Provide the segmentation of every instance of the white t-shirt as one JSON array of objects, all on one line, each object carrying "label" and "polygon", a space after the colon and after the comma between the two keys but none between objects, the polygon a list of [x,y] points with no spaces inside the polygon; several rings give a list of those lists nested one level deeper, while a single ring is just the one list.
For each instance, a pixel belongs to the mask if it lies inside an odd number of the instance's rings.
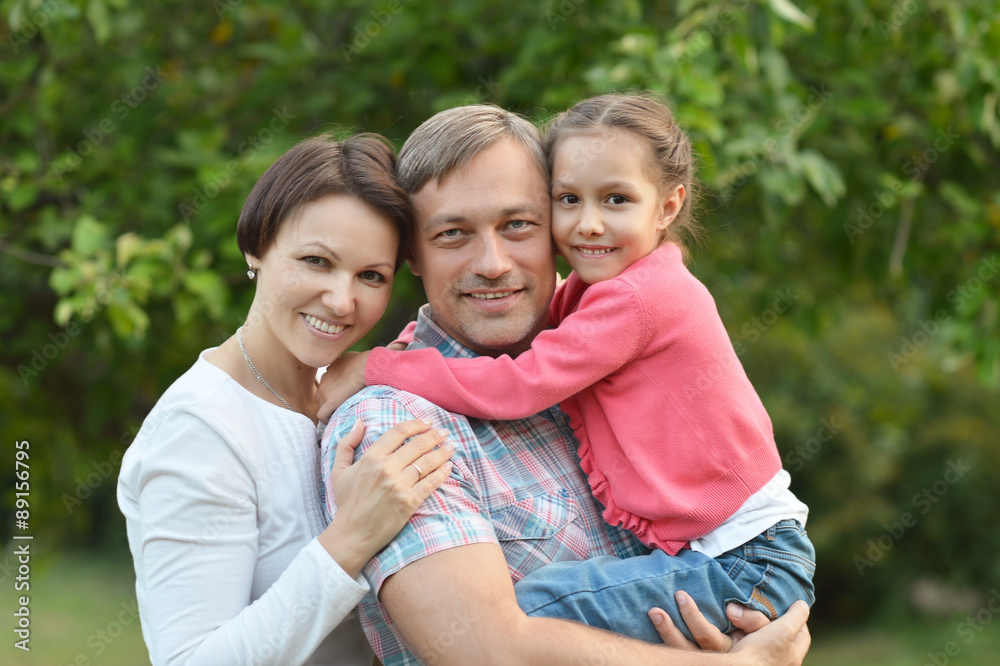
[{"label": "white t-shirt", "polygon": [[737,511],[724,522],[707,535],[689,542],[690,549],[714,558],[751,540],[779,521],[789,519],[796,519],[804,528],[807,521],[808,507],[796,498],[789,489],[790,483],[790,474],[783,468],[763,487],[746,500]]},{"label": "white t-shirt", "polygon": [[322,515],[318,441],[322,432],[305,416],[274,405],[248,392],[219,367],[205,361],[206,349],[192,367],[169,388],[155,406],[123,458],[118,487],[118,502],[127,522],[128,539],[137,575],[136,591],[143,632],[153,665],[331,664],[371,665],[372,655],[353,609],[369,588],[363,578],[351,579],[314,538],[327,526]]}]

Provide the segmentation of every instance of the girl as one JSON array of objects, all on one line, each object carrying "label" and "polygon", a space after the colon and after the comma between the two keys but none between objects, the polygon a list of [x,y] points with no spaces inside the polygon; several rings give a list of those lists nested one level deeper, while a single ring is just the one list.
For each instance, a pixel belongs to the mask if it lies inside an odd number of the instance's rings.
[{"label": "girl", "polygon": [[[629,528],[655,552],[632,559],[599,558],[581,563],[555,563],[525,578],[516,587],[519,603],[528,614],[570,618],[655,642],[653,627],[632,621],[636,609],[662,604],[667,594],[683,589],[692,594],[708,618],[725,632],[731,629],[723,609],[732,600],[776,618],[797,599],[813,602],[814,552],[803,528],[809,510],[788,491],[789,475],[782,469],[769,418],[740,364],[708,290],[685,268],[682,234],[691,228],[692,144],[664,105],[645,95],[605,95],[580,102],[555,120],[547,141],[552,197],[552,232],[556,245],[575,270],[556,293],[549,312],[553,328],[539,333],[529,350],[514,358],[445,359],[433,348],[403,352],[375,349],[334,367],[358,383],[362,363],[365,383],[387,385],[414,392],[451,411],[487,419],[519,419],[560,402],[579,440],[581,464],[609,522]],[[683,626],[679,613],[672,612],[673,623]]]}]

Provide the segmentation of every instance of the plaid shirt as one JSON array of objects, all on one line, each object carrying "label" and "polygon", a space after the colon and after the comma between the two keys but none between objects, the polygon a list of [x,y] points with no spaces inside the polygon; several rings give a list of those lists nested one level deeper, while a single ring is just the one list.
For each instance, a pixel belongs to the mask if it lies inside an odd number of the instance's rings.
[{"label": "plaid shirt", "polygon": [[[420,663],[376,596],[386,578],[415,561],[446,549],[476,543],[499,543],[514,583],[543,565],[556,561],[579,560],[600,555],[627,557],[649,551],[629,532],[604,523],[599,505],[592,496],[575,452],[577,443],[562,413],[554,407],[528,418],[512,421],[485,421],[452,414],[415,395],[379,385],[359,392],[336,412],[323,437],[322,471],[325,481],[333,463],[336,443],[359,417],[367,425],[365,438],[358,451],[366,450],[380,436],[398,422],[414,418],[430,418],[436,427],[448,428],[455,447],[451,476],[442,487],[424,502],[397,537],[365,566],[364,573],[373,590],[360,603],[362,625],[372,646],[385,666]],[[429,319],[426,306],[421,308],[411,348],[434,346],[446,357],[471,357],[476,355],[453,340]],[[327,519],[336,509],[332,491],[325,489]]]}]

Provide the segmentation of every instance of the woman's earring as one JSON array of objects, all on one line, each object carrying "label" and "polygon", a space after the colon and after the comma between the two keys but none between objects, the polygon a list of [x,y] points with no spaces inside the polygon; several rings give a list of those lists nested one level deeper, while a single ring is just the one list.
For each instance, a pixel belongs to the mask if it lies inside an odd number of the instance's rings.
[{"label": "woman's earring", "polygon": [[249,265],[249,268],[247,272],[248,278],[253,281],[256,277],[257,271],[258,270]]}]

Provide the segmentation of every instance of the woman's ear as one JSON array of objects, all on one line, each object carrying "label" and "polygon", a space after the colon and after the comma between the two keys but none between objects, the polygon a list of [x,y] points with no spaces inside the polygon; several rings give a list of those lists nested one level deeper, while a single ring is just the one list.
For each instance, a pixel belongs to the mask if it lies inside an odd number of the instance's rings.
[{"label": "woman's ear", "polygon": [[679,184],[667,191],[661,201],[661,206],[659,210],[659,218],[656,229],[660,230],[664,230],[670,225],[677,216],[681,210],[686,196],[686,189],[683,185]]}]

